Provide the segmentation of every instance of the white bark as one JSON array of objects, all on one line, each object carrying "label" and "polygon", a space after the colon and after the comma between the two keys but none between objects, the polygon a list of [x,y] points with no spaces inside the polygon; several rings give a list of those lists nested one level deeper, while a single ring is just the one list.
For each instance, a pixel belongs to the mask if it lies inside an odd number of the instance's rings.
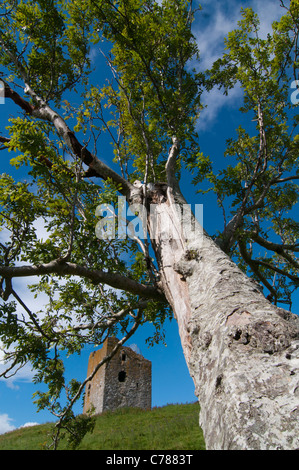
[{"label": "white bark", "polygon": [[203,430],[207,449],[299,449],[299,317],[276,307],[267,301],[254,282],[241,272],[226,254],[203,232],[201,236],[195,236],[186,223],[185,232],[176,214],[176,204],[184,202],[179,193],[175,194],[169,188],[167,201],[159,203],[156,213],[156,222],[150,226],[150,234],[160,267],[162,288],[177,318],[183,350],[201,407],[200,424]]}]

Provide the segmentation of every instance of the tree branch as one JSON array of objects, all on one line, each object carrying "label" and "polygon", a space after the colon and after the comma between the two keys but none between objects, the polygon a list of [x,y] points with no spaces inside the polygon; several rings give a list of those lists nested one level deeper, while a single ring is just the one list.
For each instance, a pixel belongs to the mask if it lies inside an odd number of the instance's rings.
[{"label": "tree branch", "polygon": [[252,259],[246,248],[246,243],[242,240],[238,240],[239,250],[240,248],[240,253],[246,263],[247,263],[254,273],[260,280],[264,285],[270,292],[274,299],[278,298],[277,297],[276,291],[258,269],[256,261]]},{"label": "tree branch", "polygon": [[113,180],[116,184],[120,185],[120,191],[123,195],[128,196],[133,187],[129,182],[113,170],[107,165],[90,152],[87,148],[80,143],[72,130],[67,125],[63,118],[35,93],[30,86],[26,84],[25,92],[28,93],[36,104],[35,106],[25,100],[6,83],[5,84],[5,89],[6,97],[11,99],[29,115],[39,119],[47,121],[53,124],[59,136],[63,139],[69,150],[79,158],[89,167],[90,175],[99,177],[105,180],[109,178]]},{"label": "tree branch", "polygon": [[4,81],[5,93],[5,98],[9,98],[27,114],[32,115],[34,111],[35,107],[30,103],[23,98],[15,91],[5,82]]},{"label": "tree branch", "polygon": [[9,143],[11,139],[6,137],[0,136],[0,142],[3,143]]},{"label": "tree branch", "polygon": [[141,284],[134,280],[119,274],[92,269],[58,259],[38,266],[32,265],[16,266],[12,267],[4,266],[0,266],[0,275],[6,279],[11,279],[15,277],[23,277],[36,276],[48,274],[67,275],[71,275],[78,276],[89,279],[95,284],[102,283],[106,284],[114,288],[125,290],[135,295],[139,295],[143,298],[150,298],[154,300],[165,302],[166,300],[163,294],[155,287],[148,285]]},{"label": "tree branch", "polygon": [[43,336],[50,342],[52,340],[43,330],[38,323],[34,317],[33,313],[31,311],[27,306],[22,300],[16,292],[12,289],[11,292],[12,294],[19,303],[22,306],[29,316],[36,328],[41,334]]},{"label": "tree branch", "polygon": [[295,252],[299,252],[299,244],[295,244],[289,245],[275,243],[270,241],[263,238],[259,235],[255,233],[251,234],[252,239],[265,248],[269,249],[272,251],[276,252],[277,254],[281,254],[286,250],[290,250]]},{"label": "tree branch", "polygon": [[166,168],[167,182],[170,187],[174,187],[178,184],[175,175],[177,158],[179,153],[180,148],[178,139],[174,136],[172,139],[173,144],[172,145],[169,151],[168,159],[165,168]]},{"label": "tree branch", "polygon": [[299,251],[297,246],[295,245],[282,245],[274,243],[264,239],[255,233],[252,237],[253,240],[265,248],[275,252],[280,256],[289,262],[289,264],[295,268],[295,269],[299,269],[299,263],[292,258],[285,250],[287,249],[291,249],[293,251]]},{"label": "tree branch", "polygon": [[299,276],[297,276],[290,274],[283,270],[269,263],[262,260],[255,260],[255,263],[259,265],[263,266],[277,273],[287,277],[291,280],[298,283],[299,281]]}]

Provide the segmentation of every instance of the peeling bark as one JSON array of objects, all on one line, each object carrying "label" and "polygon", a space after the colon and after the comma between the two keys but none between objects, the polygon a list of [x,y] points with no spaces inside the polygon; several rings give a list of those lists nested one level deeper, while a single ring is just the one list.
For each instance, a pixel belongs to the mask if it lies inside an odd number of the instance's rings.
[{"label": "peeling bark", "polygon": [[200,227],[198,222],[194,221],[197,231],[192,231],[184,219],[180,220],[177,209],[184,201],[179,192],[174,192],[169,189],[167,200],[157,205],[154,221],[149,221],[150,234],[160,267],[162,288],[173,310],[178,323],[180,337],[187,364],[195,385],[195,391],[201,407],[200,424],[203,430],[207,449],[239,449],[243,450],[260,449],[299,449],[299,317],[271,304],[260,291],[255,282],[246,276]]}]

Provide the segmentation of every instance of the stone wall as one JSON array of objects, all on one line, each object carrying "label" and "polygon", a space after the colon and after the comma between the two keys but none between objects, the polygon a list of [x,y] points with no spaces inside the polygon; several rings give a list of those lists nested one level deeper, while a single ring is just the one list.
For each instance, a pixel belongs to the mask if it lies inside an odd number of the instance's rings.
[{"label": "stone wall", "polygon": [[[87,384],[83,412],[85,414],[93,404],[96,413],[100,413],[107,410],[111,410],[123,407],[137,407],[147,409],[151,409],[151,361],[145,359],[142,355],[138,354],[128,347],[121,347],[111,360],[99,369],[92,381]],[[90,354],[87,375],[91,374],[94,368],[113,348],[118,341],[116,338],[108,338],[104,343],[101,349]]]}]

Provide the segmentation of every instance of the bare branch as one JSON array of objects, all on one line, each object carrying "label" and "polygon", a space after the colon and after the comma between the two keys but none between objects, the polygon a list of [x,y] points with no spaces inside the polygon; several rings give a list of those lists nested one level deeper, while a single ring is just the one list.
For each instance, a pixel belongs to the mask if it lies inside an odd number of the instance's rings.
[{"label": "bare branch", "polygon": [[299,282],[299,276],[295,276],[291,274],[286,271],[279,268],[269,263],[262,260],[255,260],[255,264],[256,263],[269,269],[277,273],[287,277],[291,280],[297,282]]},{"label": "bare branch", "polygon": [[12,289],[11,293],[28,314],[31,320],[37,329],[41,334],[43,336],[49,341],[51,341],[51,338],[47,335],[45,333],[38,323],[34,317],[33,313],[31,311],[27,306],[22,300],[16,292]]},{"label": "bare branch", "polygon": [[166,168],[167,182],[170,187],[174,187],[178,184],[177,183],[175,176],[177,158],[178,156],[180,147],[178,139],[174,136],[172,139],[173,144],[172,145],[169,151],[168,159],[165,168]]},{"label": "bare branch", "polygon": [[277,297],[276,291],[262,274],[258,268],[256,261],[252,259],[246,248],[246,244],[243,240],[239,240],[238,243],[240,251],[240,253],[246,263],[249,265],[253,272],[264,285],[270,292],[273,298],[276,299]]},{"label": "bare branch", "polygon": [[[6,137],[0,136],[0,142],[6,144],[4,143],[9,143],[11,139]],[[5,148],[7,147],[2,147]]]},{"label": "bare branch", "polygon": [[295,175],[296,176],[291,176],[283,178],[273,180],[273,183],[283,183],[285,182],[299,179],[299,176]]},{"label": "bare branch", "polygon": [[164,295],[155,287],[148,285],[141,284],[134,280],[120,274],[91,269],[85,266],[82,266],[59,259],[43,264],[36,266],[32,265],[16,266],[12,267],[4,266],[0,266],[0,275],[9,279],[16,277],[20,277],[37,276],[46,274],[69,275],[78,276],[89,279],[95,284],[104,283],[114,288],[125,290],[135,295],[139,295],[144,298],[150,298],[159,301],[165,301]]},{"label": "bare branch", "polygon": [[[255,233],[251,235],[252,239],[265,248],[275,252],[278,254],[282,254],[285,250],[290,250],[294,252],[299,252],[299,244],[294,244],[288,245],[284,244],[280,244],[272,242],[263,238],[259,235]],[[299,267],[298,265],[297,268]]]}]

